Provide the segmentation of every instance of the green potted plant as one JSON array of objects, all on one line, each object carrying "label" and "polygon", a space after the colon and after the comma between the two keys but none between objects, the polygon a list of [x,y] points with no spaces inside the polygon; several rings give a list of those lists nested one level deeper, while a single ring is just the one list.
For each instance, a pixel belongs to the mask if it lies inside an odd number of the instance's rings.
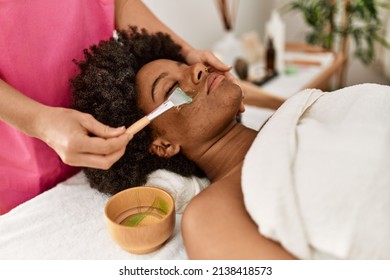
[{"label": "green potted plant", "polygon": [[296,11],[302,13],[304,20],[311,30],[306,36],[307,43],[320,46],[326,49],[337,51],[341,51],[345,54],[347,54],[349,38],[351,38],[356,47],[354,54],[358,59],[365,64],[369,64],[375,60],[375,44],[378,43],[390,49],[390,44],[383,38],[383,24],[379,16],[380,9],[388,9],[390,5],[388,1],[366,0],[293,0],[282,9],[287,12]]}]

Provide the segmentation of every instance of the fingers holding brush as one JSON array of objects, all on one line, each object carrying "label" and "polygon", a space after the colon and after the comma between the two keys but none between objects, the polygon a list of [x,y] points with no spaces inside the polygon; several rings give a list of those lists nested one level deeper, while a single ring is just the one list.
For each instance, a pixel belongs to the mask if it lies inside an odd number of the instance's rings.
[{"label": "fingers holding brush", "polygon": [[113,138],[107,140],[99,138],[91,138],[92,141],[87,141],[91,145],[89,146],[86,145],[83,149],[85,152],[74,153],[69,155],[67,159],[68,162],[74,163],[73,165],[93,168],[106,170],[108,169],[123,156],[126,150],[126,146],[127,145],[123,146],[123,142],[127,143],[129,141],[126,140],[127,136],[123,135],[122,136]]},{"label": "fingers holding brush", "polygon": [[109,167],[119,159],[123,154],[129,141],[133,138],[133,134],[127,134],[125,127],[113,128],[101,123],[91,115],[70,109],[46,107],[39,115],[39,119],[42,119],[41,129],[37,137],[47,143],[59,156],[63,162],[69,165],[105,169]]}]

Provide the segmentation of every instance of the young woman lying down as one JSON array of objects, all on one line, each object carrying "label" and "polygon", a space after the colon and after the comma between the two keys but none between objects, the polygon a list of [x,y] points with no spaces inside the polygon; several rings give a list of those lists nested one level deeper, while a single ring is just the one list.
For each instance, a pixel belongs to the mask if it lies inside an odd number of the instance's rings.
[{"label": "young woman lying down", "polygon": [[166,169],[187,176],[204,174],[212,183],[191,201],[186,208],[182,220],[182,233],[188,256],[194,259],[290,259],[296,258],[390,259],[390,218],[390,175],[390,87],[377,85],[360,85],[325,94],[316,90],[306,90],[287,100],[258,132],[250,129],[237,122],[236,117],[242,107],[243,93],[239,86],[202,64],[188,66],[179,53],[180,48],[165,34],[151,34],[133,29],[131,35],[121,31],[118,39],[112,39],[91,48],[85,55],[85,61],[79,62],[80,74],[73,79],[74,107],[90,114],[110,126],[129,126],[164,102],[175,88],[179,87],[193,99],[192,103],[169,111],[157,118],[146,128],[134,136],[122,158],[110,170],[85,169],[91,186],[103,192],[112,194],[129,187],[143,184],[148,174],[157,169]]}]

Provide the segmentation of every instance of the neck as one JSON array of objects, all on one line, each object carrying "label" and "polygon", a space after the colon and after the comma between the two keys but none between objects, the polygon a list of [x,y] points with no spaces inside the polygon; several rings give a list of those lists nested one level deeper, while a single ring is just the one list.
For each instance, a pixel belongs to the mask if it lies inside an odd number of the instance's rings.
[{"label": "neck", "polygon": [[211,181],[215,181],[220,179],[227,175],[232,169],[242,162],[249,148],[256,136],[257,132],[240,124],[236,124],[222,137],[215,142],[200,156],[194,160],[199,167],[203,170]]}]

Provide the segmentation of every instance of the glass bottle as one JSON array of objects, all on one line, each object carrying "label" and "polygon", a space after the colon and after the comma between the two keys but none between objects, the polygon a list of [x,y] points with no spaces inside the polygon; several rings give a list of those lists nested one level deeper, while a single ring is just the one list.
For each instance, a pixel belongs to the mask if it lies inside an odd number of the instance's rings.
[{"label": "glass bottle", "polygon": [[269,38],[266,50],[266,69],[267,75],[271,75],[275,73],[275,62],[276,52],[274,47],[273,40],[272,38]]}]

